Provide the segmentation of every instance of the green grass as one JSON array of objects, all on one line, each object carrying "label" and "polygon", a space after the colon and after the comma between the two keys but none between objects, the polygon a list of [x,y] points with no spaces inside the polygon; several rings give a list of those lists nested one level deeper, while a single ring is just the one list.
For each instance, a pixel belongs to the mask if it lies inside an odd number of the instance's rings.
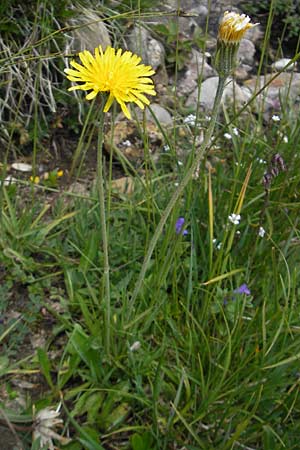
[{"label": "green grass", "polygon": [[[178,448],[191,450],[262,449],[299,449],[300,403],[299,397],[300,315],[299,157],[298,153],[300,122],[293,105],[283,103],[280,122],[263,123],[261,115],[236,114],[229,108],[222,111],[213,143],[197,176],[190,182],[174,208],[155,249],[136,301],[132,304],[131,299],[149,243],[172,194],[190,164],[195,147],[196,128],[183,123],[186,110],[179,108],[179,117],[173,129],[164,130],[166,141],[158,149],[162,156],[156,163],[150,159],[147,129],[141,125],[140,132],[146,154],[143,173],[125,160],[118,164],[126,174],[134,174],[134,191],[130,194],[119,193],[112,187],[116,161],[108,160],[106,166],[106,211],[110,273],[110,296],[111,318],[108,323],[105,296],[104,257],[97,189],[92,184],[90,192],[79,194],[70,192],[68,182],[55,178],[52,184],[33,185],[26,180],[1,188],[0,285],[0,374],[1,378],[0,405],[1,425],[15,430],[25,449],[39,449],[31,434],[36,425],[34,413],[46,407],[56,408],[61,402],[62,426],[55,431],[72,440],[66,445],[55,442],[65,450],[99,449],[166,450]],[[80,162],[85,142],[93,143],[97,134],[96,111],[92,111],[93,122],[84,127],[76,155],[76,163]],[[284,159],[286,170],[273,177],[268,193],[262,183],[265,171],[271,171],[272,159],[278,152]],[[14,159],[14,125],[4,150],[8,160]],[[188,235],[175,234],[175,225],[178,217],[184,217]],[[33,111],[33,141],[38,145],[38,113]],[[240,225],[231,224],[227,216],[239,210],[241,215]],[[250,288],[250,296],[234,292],[245,283]],[[183,166],[179,165],[176,151],[184,149]],[[110,349],[107,353],[107,326],[110,333]],[[232,132],[232,141],[224,139],[224,132]],[[82,170],[81,180],[90,176],[89,170]],[[257,234],[261,225],[266,232],[263,238]],[[205,117],[199,113],[199,123],[207,125]],[[8,168],[4,157],[3,178]],[[233,126],[240,130],[237,137],[232,131]],[[167,142],[171,151],[162,152]],[[71,129],[83,128],[74,122]]]}]

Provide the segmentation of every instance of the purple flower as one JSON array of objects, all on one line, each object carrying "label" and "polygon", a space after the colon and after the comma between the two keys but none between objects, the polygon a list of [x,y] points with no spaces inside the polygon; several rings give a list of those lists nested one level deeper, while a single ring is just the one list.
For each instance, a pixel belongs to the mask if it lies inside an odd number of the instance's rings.
[{"label": "purple flower", "polygon": [[183,217],[179,217],[176,222],[175,226],[175,230],[176,234],[182,234],[184,236],[188,234],[188,231],[184,229],[183,231],[185,220]]},{"label": "purple flower", "polygon": [[239,294],[251,295],[251,292],[249,288],[245,282],[244,284],[243,284],[236,289],[235,288],[234,293]]}]

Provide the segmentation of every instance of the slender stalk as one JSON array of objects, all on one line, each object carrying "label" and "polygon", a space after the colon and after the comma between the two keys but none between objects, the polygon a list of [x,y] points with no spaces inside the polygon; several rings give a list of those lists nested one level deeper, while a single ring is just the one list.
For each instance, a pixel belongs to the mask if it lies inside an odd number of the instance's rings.
[{"label": "slender stalk", "polygon": [[83,147],[84,142],[83,141],[88,127],[91,122],[91,114],[94,108],[95,100],[95,98],[91,103],[85,120],[83,126],[79,139],[79,140],[72,162],[69,177],[72,178],[77,162]]},{"label": "slender stalk", "polygon": [[172,196],[162,215],[158,225],[151,240],[137,281],[134,290],[131,301],[133,307],[133,303],[136,299],[142,285],[152,254],[169,216],[172,210],[188,183],[191,179],[201,160],[210,142],[215,126],[224,89],[227,76],[220,76],[214,103],[210,124],[205,136],[203,143],[195,153],[195,158],[187,172]]},{"label": "slender stalk", "polygon": [[108,356],[110,354],[111,332],[111,319],[110,296],[110,280],[109,265],[108,244],[106,223],[105,204],[104,184],[103,167],[103,151],[102,153],[103,144],[104,114],[103,110],[106,98],[103,98],[100,113],[98,138],[97,153],[97,186],[100,211],[100,217],[102,240],[104,259],[104,304],[105,310],[104,314],[105,332],[105,349]]}]

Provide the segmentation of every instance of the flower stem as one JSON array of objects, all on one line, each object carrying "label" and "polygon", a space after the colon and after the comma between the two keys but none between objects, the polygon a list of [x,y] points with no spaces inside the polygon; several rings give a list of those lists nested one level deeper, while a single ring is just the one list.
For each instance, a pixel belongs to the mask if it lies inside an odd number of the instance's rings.
[{"label": "flower stem", "polygon": [[196,150],[194,159],[190,167],[184,177],[175,191],[163,213],[152,238],[149,245],[140,273],[133,292],[131,302],[132,302],[131,307],[132,306],[137,297],[143,282],[153,252],[169,216],[172,210],[188,183],[191,179],[201,160],[210,142],[215,126],[223,93],[227,76],[220,76],[217,89],[209,127],[206,132],[204,140],[201,146]]},{"label": "flower stem", "polygon": [[105,338],[105,346],[106,354],[110,355],[111,331],[111,318],[110,295],[110,278],[109,267],[108,244],[106,223],[105,204],[104,186],[103,165],[102,161],[103,157],[102,149],[103,147],[103,139],[104,119],[105,115],[103,111],[106,99],[103,97],[100,113],[97,152],[97,186],[100,211],[100,217],[102,240],[104,259],[104,272],[103,276],[104,280],[104,304],[105,312],[104,310]]}]

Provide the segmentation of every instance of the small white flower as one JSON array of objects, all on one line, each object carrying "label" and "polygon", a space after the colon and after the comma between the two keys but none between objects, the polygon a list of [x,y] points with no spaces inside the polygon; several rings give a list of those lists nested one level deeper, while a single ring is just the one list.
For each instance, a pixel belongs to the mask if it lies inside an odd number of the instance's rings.
[{"label": "small white flower", "polygon": [[177,183],[176,181],[174,184],[175,187],[178,187],[179,185],[178,181]]},{"label": "small white flower", "polygon": [[218,251],[219,249],[220,251],[222,244],[222,242],[220,242],[218,243],[216,238],[213,239],[213,243]]},{"label": "small white flower", "polygon": [[122,142],[122,145],[126,147],[130,147],[132,145],[130,141],[128,140],[126,140]]},{"label": "small white flower", "polygon": [[266,232],[264,228],[261,226],[260,226],[258,234],[261,238],[263,238]]},{"label": "small white flower", "polygon": [[241,233],[238,229],[236,232],[236,235],[238,235],[238,237]]},{"label": "small white flower", "polygon": [[238,225],[240,222],[241,218],[240,214],[238,214],[232,213],[232,214],[228,216],[229,221],[235,225]]},{"label": "small white flower", "polygon": [[189,114],[184,120],[184,123],[189,124],[187,125],[195,126],[196,118],[197,117],[193,114]]},{"label": "small white flower", "polygon": [[239,136],[239,132],[238,128],[234,127],[233,130],[232,129],[234,135]]},{"label": "small white flower", "polygon": [[224,133],[224,137],[228,140],[231,140],[232,138],[231,134],[227,133]]},{"label": "small white flower", "polygon": [[207,121],[211,121],[211,117],[207,115],[206,114],[205,118]]},{"label": "small white flower", "polygon": [[163,146],[163,151],[165,152],[169,152],[170,150],[169,144],[168,146],[167,144]]},{"label": "small white flower", "polygon": [[132,352],[138,351],[141,347],[141,345],[140,341],[136,341],[130,346],[129,350]]},{"label": "small white flower", "polygon": [[259,163],[262,164],[266,164],[266,161],[264,159],[260,158],[256,158]]},{"label": "small white flower", "polygon": [[279,116],[278,115],[274,115],[273,114],[272,119],[274,122],[279,122],[281,120]]},{"label": "small white flower", "polygon": [[179,166],[183,166],[183,162],[179,160],[177,162]]},{"label": "small white flower", "polygon": [[288,143],[288,136],[285,135],[283,138],[283,142],[286,143]]}]

